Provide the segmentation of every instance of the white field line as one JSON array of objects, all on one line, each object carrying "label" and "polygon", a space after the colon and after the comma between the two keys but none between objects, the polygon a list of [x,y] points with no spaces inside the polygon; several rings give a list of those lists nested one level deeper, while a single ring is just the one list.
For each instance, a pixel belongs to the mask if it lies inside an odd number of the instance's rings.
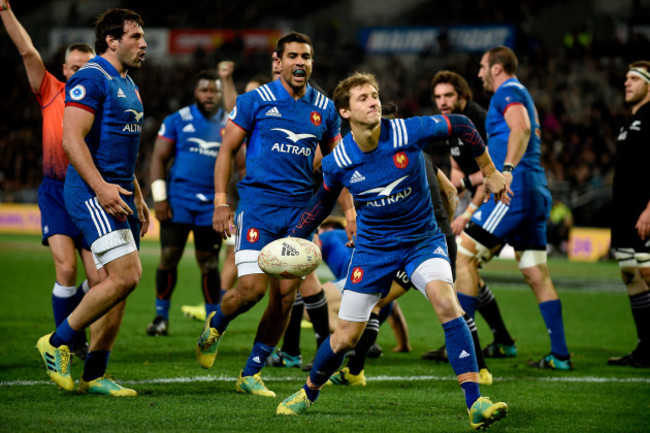
[{"label": "white field line", "polygon": [[[527,378],[501,377],[495,378],[495,382],[517,381],[538,382],[590,383],[646,383],[650,384],[650,377],[634,377],[626,378],[604,377],[549,377]],[[238,378],[231,376],[221,376],[202,376],[167,378],[159,378],[140,380],[125,380],[119,382],[125,384],[164,384],[185,383],[208,382],[235,382]],[[368,381],[385,382],[426,381],[456,381],[456,377],[446,376],[381,376],[366,377]],[[16,380],[14,381],[4,381],[0,382],[0,387],[22,386],[45,385],[49,385],[53,382],[46,380]],[[303,382],[306,379],[307,375],[299,377],[265,377],[264,382],[289,381]]]}]

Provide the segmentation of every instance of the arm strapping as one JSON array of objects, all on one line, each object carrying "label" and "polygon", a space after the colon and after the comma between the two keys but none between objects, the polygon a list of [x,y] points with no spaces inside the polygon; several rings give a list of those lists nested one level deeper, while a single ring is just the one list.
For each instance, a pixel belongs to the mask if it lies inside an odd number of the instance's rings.
[{"label": "arm strapping", "polygon": [[336,204],[338,196],[342,187],[329,189],[323,184],[307,205],[305,209],[300,216],[298,223],[289,231],[289,235],[294,237],[307,238],[322,222],[330,213]]},{"label": "arm strapping", "polygon": [[473,157],[481,156],[485,151],[486,146],[477,129],[470,119],[463,115],[454,114],[450,114],[445,116],[448,118],[451,128],[452,135],[460,138],[464,143],[469,145]]}]

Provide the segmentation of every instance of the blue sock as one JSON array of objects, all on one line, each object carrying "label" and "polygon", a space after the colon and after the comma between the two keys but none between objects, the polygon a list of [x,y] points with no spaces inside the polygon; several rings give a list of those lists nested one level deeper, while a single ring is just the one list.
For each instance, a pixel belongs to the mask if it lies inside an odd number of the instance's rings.
[{"label": "blue sock", "polygon": [[312,368],[309,375],[312,383],[313,384],[320,387],[326,383],[329,378],[341,365],[345,357],[345,353],[339,355],[334,353],[331,348],[330,341],[331,336],[328,336],[320,346],[315,356]]},{"label": "blue sock", "polygon": [[259,373],[265,364],[268,357],[274,351],[275,347],[269,347],[258,341],[255,341],[252,351],[242,372],[242,377],[250,376]]},{"label": "blue sock", "polygon": [[[460,317],[442,324],[449,361],[454,371],[457,376],[472,372],[478,372],[478,368],[473,341],[472,337],[466,322],[463,317]],[[465,382],[460,385],[463,390],[468,408],[481,396],[477,382]],[[471,385],[472,383],[477,386]]]},{"label": "blue sock", "polygon": [[65,320],[74,309],[79,302],[75,303],[75,298],[76,286],[62,286],[56,281],[52,292],[52,304],[55,323],[57,327]]},{"label": "blue sock", "polygon": [[168,320],[170,306],[172,301],[168,300],[156,299],[155,304],[156,312],[156,316],[161,316]]},{"label": "blue sock", "polygon": [[88,382],[92,380],[96,379],[105,375],[110,355],[110,351],[93,351],[88,353],[84,365],[84,369],[82,377],[84,381]]},{"label": "blue sock", "polygon": [[456,293],[460,304],[463,309],[471,318],[475,318],[475,314],[478,303],[478,297],[469,296],[462,293]]},{"label": "blue sock", "polygon": [[76,292],[74,296],[74,309],[79,304],[85,295],[89,290],[90,288],[88,282],[88,280],[84,280],[77,288]]},{"label": "blue sock", "polygon": [[50,337],[50,342],[53,346],[58,347],[64,344],[69,346],[78,339],[81,335],[83,331],[77,331],[69,326],[67,317],[57,328],[53,335]]},{"label": "blue sock", "polygon": [[566,359],[570,356],[566,343],[562,315],[562,308],[561,301],[559,299],[540,303],[539,307],[550,337],[551,343],[551,353],[561,358]]},{"label": "blue sock", "polygon": [[213,317],[210,322],[210,326],[217,329],[221,335],[226,329],[231,320],[230,318],[226,317],[223,313],[221,309],[221,304],[217,304],[217,306],[215,309],[216,314]]},{"label": "blue sock", "polygon": [[318,398],[320,390],[313,390],[308,387],[306,383],[303,387],[309,400],[312,402],[313,402]]},{"label": "blue sock", "polygon": [[469,410],[473,404],[477,399],[481,397],[479,386],[478,382],[465,382],[461,384],[461,388],[463,391],[466,401],[466,405]]},{"label": "blue sock", "polygon": [[206,317],[211,313],[214,312],[216,312],[219,304],[210,304],[206,303],[205,305]]}]

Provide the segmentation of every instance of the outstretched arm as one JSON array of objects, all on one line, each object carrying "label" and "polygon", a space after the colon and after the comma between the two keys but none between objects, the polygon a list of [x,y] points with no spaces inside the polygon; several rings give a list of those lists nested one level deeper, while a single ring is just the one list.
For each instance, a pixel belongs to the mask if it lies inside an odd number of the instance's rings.
[{"label": "outstretched arm", "polygon": [[42,59],[39,53],[34,46],[31,38],[23,26],[19,22],[11,9],[7,0],[0,0],[0,16],[7,32],[22,57],[24,63],[31,88],[37,91],[39,90],[45,73],[45,67]]},{"label": "outstretched arm", "polygon": [[330,213],[334,207],[341,191],[343,187],[328,187],[324,182],[323,184],[307,205],[301,215],[297,224],[289,231],[289,235],[295,237],[307,238],[322,222]]}]

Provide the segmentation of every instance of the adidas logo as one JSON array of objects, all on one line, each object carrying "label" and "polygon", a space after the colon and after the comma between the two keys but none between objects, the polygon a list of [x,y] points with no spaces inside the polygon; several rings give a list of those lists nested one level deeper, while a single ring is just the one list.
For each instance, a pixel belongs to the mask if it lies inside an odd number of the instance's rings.
[{"label": "adidas logo", "polygon": [[286,243],[282,243],[283,247],[282,249],[281,256],[298,256],[299,254],[298,250],[297,250],[288,244]]},{"label": "adidas logo", "polygon": [[282,116],[277,107],[273,107],[264,114],[267,116],[278,117],[282,117]]},{"label": "adidas logo", "polygon": [[261,360],[259,356],[255,356],[253,359],[253,361],[259,364],[261,363]]},{"label": "adidas logo", "polygon": [[478,211],[473,214],[474,218],[475,218],[480,221],[482,217],[482,211],[478,210],[480,211]]},{"label": "adidas logo", "polygon": [[208,202],[212,201],[208,199],[204,194],[200,193],[194,195],[201,201],[204,202]]},{"label": "adidas logo", "polygon": [[196,132],[195,127],[194,129],[193,125],[190,123],[183,127],[182,131],[185,132]]},{"label": "adidas logo", "polygon": [[350,183],[357,183],[366,180],[365,176],[364,176],[359,172],[356,169],[355,171],[350,179]]},{"label": "adidas logo", "polygon": [[461,359],[465,358],[470,356],[470,354],[464,350],[460,353],[460,354],[458,358]]},{"label": "adidas logo", "polygon": [[124,92],[123,92],[121,88],[118,88],[117,97],[120,98],[126,98],[126,96]]},{"label": "adidas logo", "polygon": [[434,250],[434,254],[439,255],[447,256],[447,255],[444,250],[440,247],[438,247]]}]

